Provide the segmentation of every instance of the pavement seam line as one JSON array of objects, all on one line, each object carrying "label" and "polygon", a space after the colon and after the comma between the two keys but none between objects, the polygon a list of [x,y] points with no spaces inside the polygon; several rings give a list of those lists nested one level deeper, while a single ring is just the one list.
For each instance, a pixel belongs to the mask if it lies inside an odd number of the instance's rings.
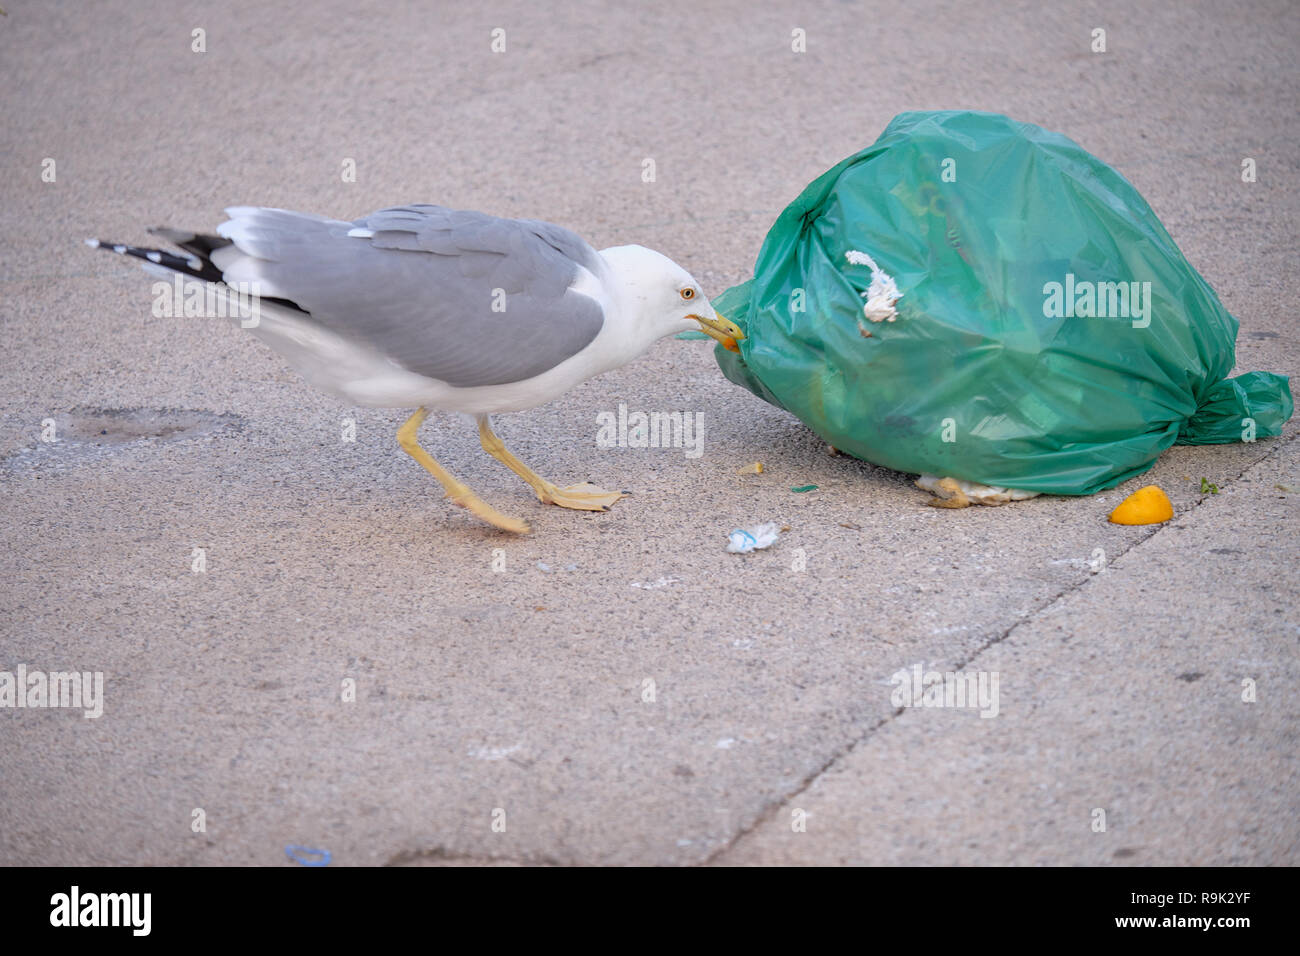
[{"label": "pavement seam line", "polygon": [[[752,822],[738,830],[734,836],[691,866],[707,866],[732,849],[761,826],[776,816],[780,809],[807,791],[819,778],[863,744],[880,729],[903,715],[909,708],[899,707],[886,716],[877,720],[845,745],[831,754],[826,761],[803,777],[794,788],[759,811]],[[954,670],[963,670],[983,653],[1005,640],[1021,627],[1033,621],[1065,597],[1079,590],[1098,577],[1097,573],[1091,573],[1064,588],[1009,626],[1000,634],[994,637],[954,664]],[[1222,485],[1226,489],[1252,469],[1266,462],[1300,439],[1298,433],[1286,439],[1281,438],[1261,457],[1248,463],[1235,475]],[[1155,538],[1172,525],[1167,521],[1136,541],[1107,561],[1107,569],[1116,560]],[[1184,518],[1193,514],[1213,495],[1205,492],[1178,518]]]}]

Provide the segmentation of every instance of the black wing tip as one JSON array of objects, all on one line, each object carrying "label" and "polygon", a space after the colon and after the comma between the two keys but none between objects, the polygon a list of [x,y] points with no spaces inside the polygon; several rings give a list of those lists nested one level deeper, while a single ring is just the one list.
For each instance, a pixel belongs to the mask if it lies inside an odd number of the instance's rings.
[{"label": "black wing tip", "polygon": [[[199,255],[179,255],[161,250],[138,247],[91,238],[83,240],[87,246],[145,260],[188,276],[210,282],[224,283],[223,274],[206,258]],[[262,298],[262,302],[269,302],[310,316],[309,311],[291,300],[268,296]]]},{"label": "black wing tip", "polygon": [[200,255],[192,254],[180,255],[166,251],[110,242],[94,238],[87,238],[83,242],[90,248],[103,249],[122,255],[133,257],[159,265],[174,271],[209,281],[222,281],[222,275],[210,261]]},{"label": "black wing tip", "polygon": [[203,264],[200,257],[192,255],[178,255],[164,250],[147,248],[118,243],[113,243],[93,238],[83,240],[88,247],[104,249],[120,255],[128,255],[179,270],[202,270]]}]

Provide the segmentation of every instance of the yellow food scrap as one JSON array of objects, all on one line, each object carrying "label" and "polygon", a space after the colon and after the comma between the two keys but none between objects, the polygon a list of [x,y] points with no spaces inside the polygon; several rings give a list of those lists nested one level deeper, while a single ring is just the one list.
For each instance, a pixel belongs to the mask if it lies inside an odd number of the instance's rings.
[{"label": "yellow food scrap", "polygon": [[1126,525],[1142,525],[1162,523],[1171,519],[1174,514],[1171,502],[1165,493],[1156,485],[1150,485],[1139,489],[1123,500],[1110,515],[1109,522]]},{"label": "yellow food scrap", "polygon": [[762,474],[764,470],[764,467],[762,463],[756,461],[739,469],[737,474]]}]

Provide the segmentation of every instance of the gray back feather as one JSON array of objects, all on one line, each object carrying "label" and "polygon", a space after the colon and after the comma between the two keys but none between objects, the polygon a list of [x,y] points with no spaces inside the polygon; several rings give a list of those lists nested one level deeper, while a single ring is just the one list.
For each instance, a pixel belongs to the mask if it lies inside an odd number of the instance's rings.
[{"label": "gray back feather", "polygon": [[[351,223],[282,210],[243,207],[227,210],[233,219],[218,231],[234,240],[238,252],[215,257],[229,280],[261,278],[269,295],[288,299],[307,311],[312,321],[381,352],[413,372],[460,387],[504,384],[530,378],[554,367],[592,342],[604,323],[599,303],[570,289],[582,266],[600,278],[604,271],[602,259],[581,237],[559,226],[538,221],[503,219],[480,213],[421,204],[381,210]],[[359,230],[373,236],[347,234]]]}]

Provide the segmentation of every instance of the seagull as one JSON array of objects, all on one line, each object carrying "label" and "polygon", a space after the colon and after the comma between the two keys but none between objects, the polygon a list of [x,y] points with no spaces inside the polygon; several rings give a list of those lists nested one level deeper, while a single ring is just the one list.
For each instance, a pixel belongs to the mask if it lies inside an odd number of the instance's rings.
[{"label": "seagull", "polygon": [[586,482],[561,488],[537,474],[510,452],[492,430],[490,415],[531,408],[552,400],[583,381],[636,359],[661,337],[697,329],[735,351],[743,331],[717,313],[690,274],[666,256],[636,244],[596,250],[576,233],[555,224],[422,204],[382,209],[352,222],[268,207],[232,206],[213,235],[159,227],[148,231],[178,247],[184,254],[88,239],[86,244],[140,259],[149,273],[202,289],[228,308],[221,315],[252,317],[240,322],[316,387],[357,406],[417,409],[396,432],[399,445],[440,482],[451,501],[505,532],[528,533],[528,523],[495,510],[418,445],[417,432],[432,408],[474,417],[483,449],[526,481],[542,502],[578,510],[605,511],[623,495]]}]

